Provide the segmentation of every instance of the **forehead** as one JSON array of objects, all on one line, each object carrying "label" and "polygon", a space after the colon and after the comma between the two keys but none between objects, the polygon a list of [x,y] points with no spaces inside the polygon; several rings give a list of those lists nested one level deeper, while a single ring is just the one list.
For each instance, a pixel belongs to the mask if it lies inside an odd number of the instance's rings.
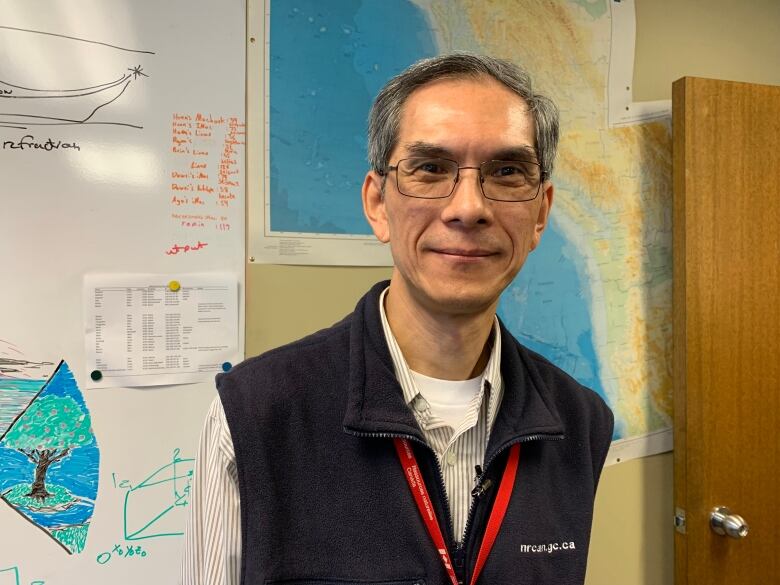
[{"label": "forehead", "polygon": [[533,148],[535,144],[535,131],[533,117],[524,99],[499,82],[489,77],[474,79],[446,79],[430,83],[414,91],[405,102],[401,116],[396,152],[404,150],[405,146],[421,142],[438,145],[458,156],[478,155],[485,156],[492,152],[525,146]]}]

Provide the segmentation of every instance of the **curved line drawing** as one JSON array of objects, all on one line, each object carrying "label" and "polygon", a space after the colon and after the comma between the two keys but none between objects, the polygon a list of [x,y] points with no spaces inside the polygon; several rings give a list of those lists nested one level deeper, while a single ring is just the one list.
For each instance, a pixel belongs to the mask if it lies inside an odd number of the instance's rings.
[{"label": "curved line drawing", "polygon": [[11,128],[23,130],[28,130],[30,126],[68,126],[76,124],[85,126],[92,125],[98,126],[100,125],[121,126],[139,129],[143,129],[143,126],[129,123],[117,122],[87,121],[89,122],[72,121],[54,122],[43,122],[37,123],[25,122],[25,126],[17,126],[5,123],[0,120],[0,127]]},{"label": "curved line drawing", "polygon": [[[97,94],[117,86],[126,81],[132,76],[126,75],[111,84],[106,84],[104,87],[83,93],[77,94],[65,95],[66,92],[80,91],[78,90],[32,90],[42,92],[47,91],[51,91],[54,95],[0,95],[0,99],[44,99],[67,98],[74,98]],[[1,79],[0,83],[5,83]]]},{"label": "curved line drawing", "polygon": [[[29,88],[12,84],[6,81],[0,80],[0,84],[17,89],[33,92],[54,93],[74,92],[91,90],[115,85],[129,78],[132,75],[125,74],[116,80],[102,84],[89,87],[72,89],[52,90]],[[0,97],[20,97],[18,96],[4,95]]]},{"label": "curved line drawing", "polygon": [[[18,54],[10,56],[8,66],[0,65],[0,128],[20,130],[49,125],[89,124],[112,125],[140,129],[144,126],[133,120],[116,119],[116,108],[108,107],[125,94],[130,83],[149,76],[144,70],[145,63],[127,64],[127,56],[117,51],[155,55],[152,51],[133,50],[103,42],[50,32],[0,25],[0,37],[7,37],[12,41],[11,46],[18,47]],[[50,57],[50,67],[43,70],[36,66],[37,61],[28,61],[27,53]],[[83,68],[72,68],[71,63],[82,61],[88,65]],[[88,49],[89,56],[83,55],[84,43],[97,46]],[[122,103],[128,105],[127,95]],[[138,111],[134,107],[124,111]]]},{"label": "curved line drawing", "polygon": [[100,109],[108,105],[118,99],[125,91],[129,85],[130,85],[131,81],[127,81],[121,91],[114,98],[107,102],[96,107],[89,116],[88,116],[81,122],[85,122],[88,120]]},{"label": "curved line drawing", "polygon": [[[21,124],[26,124],[24,119],[28,118],[49,120],[74,124],[81,124],[90,120],[98,110],[110,104],[119,98],[126,90],[133,80],[127,79],[122,85],[117,94],[106,101],[93,108],[89,113],[82,118],[70,118],[58,116],[45,116],[27,113],[7,112],[0,112],[0,123],[5,123],[14,122]],[[2,120],[3,115],[14,118],[22,118],[17,122],[14,120]],[[45,125],[45,123],[39,123],[35,125]],[[54,104],[46,103],[47,107]],[[86,104],[88,108],[92,104]],[[49,98],[55,100],[59,98]],[[115,86],[116,89],[121,86]]]},{"label": "curved line drawing", "polygon": [[29,29],[0,25],[0,29],[4,29],[37,34],[56,37],[104,46],[123,51],[144,54],[149,54],[153,55],[157,53],[151,51],[130,49],[102,42],[65,35]]}]

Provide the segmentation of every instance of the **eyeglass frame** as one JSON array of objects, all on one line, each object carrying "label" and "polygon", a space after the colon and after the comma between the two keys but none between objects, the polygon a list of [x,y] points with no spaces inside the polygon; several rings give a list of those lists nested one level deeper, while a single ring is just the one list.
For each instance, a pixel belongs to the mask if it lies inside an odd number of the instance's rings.
[{"label": "eyeglass frame", "polygon": [[[443,157],[413,157],[399,159],[397,165],[388,165],[386,170],[378,170],[377,173],[383,177],[382,189],[384,190],[384,186],[388,177],[388,173],[392,171],[396,171],[396,187],[399,193],[410,198],[433,200],[434,199],[445,199],[451,196],[454,192],[460,178],[460,169],[473,169],[478,171],[480,190],[484,198],[493,201],[512,203],[522,203],[535,200],[538,196],[541,190],[541,186],[549,177],[547,171],[543,170],[541,165],[538,161],[519,159],[512,160],[492,159],[481,162],[478,166],[461,166],[457,161]],[[520,162],[533,164],[539,167],[540,171],[539,185],[533,198],[528,199],[516,200],[498,199],[487,196],[484,190],[485,177],[482,173],[482,166],[492,162]],[[446,161],[453,163],[456,167],[456,174],[450,191],[447,195],[432,197],[426,197],[415,195],[409,195],[401,190],[397,172],[401,163],[406,160],[412,160],[415,159],[425,159]]]}]

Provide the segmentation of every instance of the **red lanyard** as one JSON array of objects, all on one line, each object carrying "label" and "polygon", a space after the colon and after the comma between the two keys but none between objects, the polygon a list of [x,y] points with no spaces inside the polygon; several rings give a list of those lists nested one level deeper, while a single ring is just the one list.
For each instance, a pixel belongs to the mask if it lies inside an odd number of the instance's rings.
[{"label": "red lanyard", "polygon": [[[407,439],[395,438],[394,443],[405,475],[421,516],[453,585],[459,585],[451,560],[426,487],[410,443]],[[506,466],[480,548],[471,582],[471,585],[475,585],[494,543],[505,515],[511,495],[519,461],[519,444],[514,444],[511,448]]]}]

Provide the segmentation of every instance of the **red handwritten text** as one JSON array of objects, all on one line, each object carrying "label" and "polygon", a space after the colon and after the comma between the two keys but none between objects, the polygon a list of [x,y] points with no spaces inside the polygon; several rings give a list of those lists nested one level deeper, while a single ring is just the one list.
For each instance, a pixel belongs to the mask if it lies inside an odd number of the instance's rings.
[{"label": "red handwritten text", "polygon": [[180,253],[188,253],[188,252],[200,250],[209,245],[199,240],[197,244],[192,246],[188,245],[183,245],[175,244],[169,249],[165,251],[166,255],[176,255]]}]

